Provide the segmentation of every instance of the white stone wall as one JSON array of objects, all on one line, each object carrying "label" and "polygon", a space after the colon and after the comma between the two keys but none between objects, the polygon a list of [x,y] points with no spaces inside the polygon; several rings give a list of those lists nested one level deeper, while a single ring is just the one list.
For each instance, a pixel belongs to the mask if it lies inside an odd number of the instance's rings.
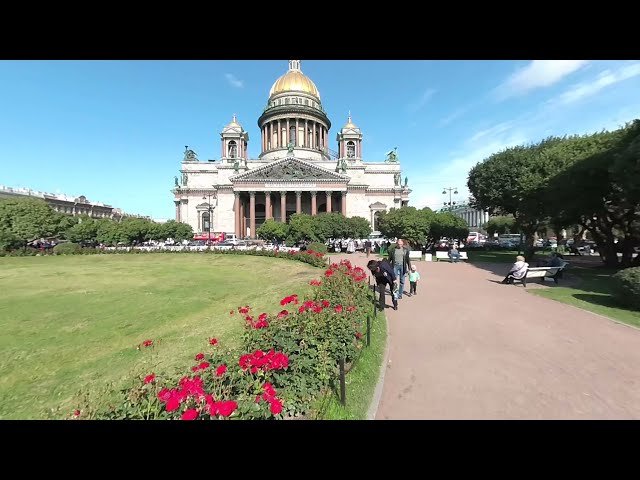
[{"label": "white stone wall", "polygon": [[[195,188],[213,191],[217,185],[230,185],[230,176],[237,175],[232,167],[234,161],[226,160],[217,162],[183,162],[181,172],[188,175],[187,189]],[[352,178],[350,185],[365,185],[370,188],[394,188],[394,172],[401,172],[401,165],[383,162],[367,163],[358,160],[354,162],[348,161],[347,174]],[[372,213],[369,206],[377,202],[385,204],[388,209],[401,206],[393,200],[400,197],[400,193],[369,193],[364,189],[357,192],[350,191],[347,196],[347,216],[359,216],[371,221]],[[227,190],[217,192],[217,205],[213,213],[212,232],[235,232],[234,194]],[[185,193],[178,198],[187,199],[187,204],[181,203],[181,215],[182,221],[191,225],[195,232],[200,231],[199,213],[196,206],[205,202],[202,193]],[[314,164],[335,172],[337,161],[315,161]],[[247,167],[251,170],[271,162],[266,159],[247,161]],[[295,206],[295,195],[288,195],[287,203]],[[241,158],[241,167],[245,166]],[[300,159],[304,156],[301,150]],[[216,205],[213,198],[211,204]],[[239,171],[244,172],[244,167]]]}]

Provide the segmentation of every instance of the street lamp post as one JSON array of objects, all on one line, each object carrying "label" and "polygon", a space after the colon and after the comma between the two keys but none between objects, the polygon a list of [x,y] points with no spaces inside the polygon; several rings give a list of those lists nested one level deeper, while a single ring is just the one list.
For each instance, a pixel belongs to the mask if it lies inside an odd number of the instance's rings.
[{"label": "street lamp post", "polygon": [[447,187],[449,188],[444,188],[442,194],[446,195],[448,191],[449,195],[449,202],[444,202],[444,205],[449,207],[449,210],[453,210],[453,206],[457,203],[452,201],[452,191],[456,196],[458,193],[457,187],[455,188]]}]

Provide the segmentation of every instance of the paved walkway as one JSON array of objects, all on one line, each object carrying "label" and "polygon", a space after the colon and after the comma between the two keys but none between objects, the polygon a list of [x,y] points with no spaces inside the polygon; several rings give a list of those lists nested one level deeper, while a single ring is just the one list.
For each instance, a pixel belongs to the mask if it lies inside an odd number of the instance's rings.
[{"label": "paved walkway", "polygon": [[[416,297],[403,296],[398,311],[386,310],[389,321],[389,358],[377,419],[640,419],[640,331],[579,309],[528,293],[523,287],[498,284],[510,265],[482,265],[416,262],[422,277]],[[367,261],[364,254],[341,255],[364,268]]]}]

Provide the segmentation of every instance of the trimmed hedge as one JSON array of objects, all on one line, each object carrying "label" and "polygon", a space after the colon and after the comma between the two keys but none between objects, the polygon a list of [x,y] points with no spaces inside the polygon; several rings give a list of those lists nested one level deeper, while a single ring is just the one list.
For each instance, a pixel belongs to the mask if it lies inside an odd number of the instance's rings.
[{"label": "trimmed hedge", "polygon": [[81,249],[80,245],[76,243],[63,243],[56,245],[53,249],[54,254],[59,255],[63,255],[76,254],[80,253]]},{"label": "trimmed hedge", "polygon": [[611,277],[613,282],[613,295],[618,303],[626,307],[636,310],[640,310],[640,267],[635,267],[622,270],[618,272]]},{"label": "trimmed hedge", "polygon": [[307,250],[312,250],[310,251],[326,254],[328,253],[327,247],[325,244],[318,242],[313,242],[308,245]]}]

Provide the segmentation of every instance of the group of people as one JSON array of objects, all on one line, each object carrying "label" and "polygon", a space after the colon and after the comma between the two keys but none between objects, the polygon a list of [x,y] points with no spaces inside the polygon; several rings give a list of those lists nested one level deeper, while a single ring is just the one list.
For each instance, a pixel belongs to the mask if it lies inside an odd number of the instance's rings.
[{"label": "group of people", "polygon": [[370,260],[367,265],[375,279],[379,294],[379,302],[378,306],[379,310],[384,310],[386,303],[386,289],[388,286],[391,296],[394,310],[398,310],[398,301],[403,298],[405,283],[405,277],[409,277],[410,289],[406,296],[417,295],[417,284],[420,280],[420,275],[415,265],[411,264],[409,250],[402,239],[398,239],[395,248],[391,248],[386,259],[378,261],[376,260]]}]

